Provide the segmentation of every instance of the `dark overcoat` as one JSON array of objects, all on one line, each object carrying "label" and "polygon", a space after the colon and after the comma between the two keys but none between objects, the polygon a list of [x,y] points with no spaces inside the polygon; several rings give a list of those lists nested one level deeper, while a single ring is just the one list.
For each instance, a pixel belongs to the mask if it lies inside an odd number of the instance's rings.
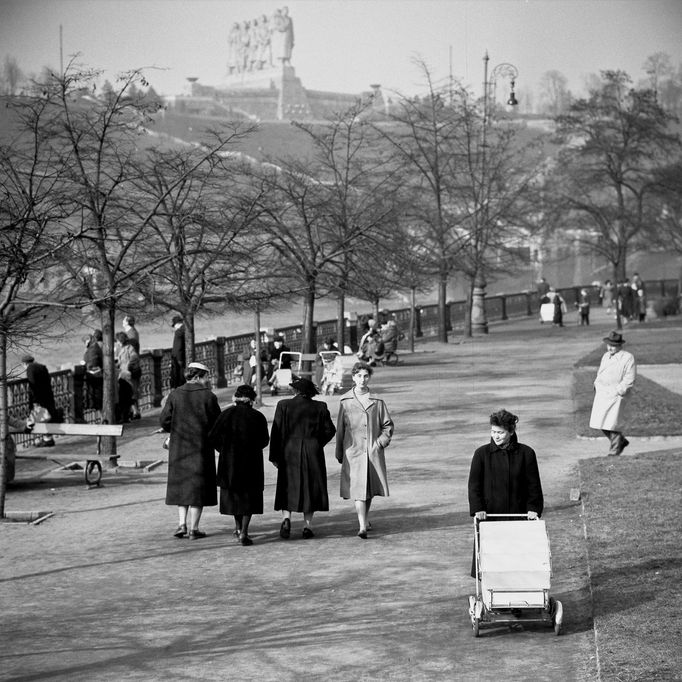
[{"label": "dark overcoat", "polygon": [[472,459],[468,483],[469,508],[472,516],[480,510],[490,514],[525,514],[529,511],[534,511],[541,515],[543,510],[543,495],[535,451],[529,447],[518,442],[514,433],[507,448],[499,448],[493,441],[477,449]]},{"label": "dark overcoat", "polygon": [[324,402],[298,395],[293,398],[278,401],[271,431],[269,459],[278,469],[274,510],[284,510],[308,513],[318,511],[328,511],[329,507],[326,467],[323,448],[333,437],[336,431],[327,406]]},{"label": "dark overcoat", "polygon": [[220,414],[220,408],[216,397],[210,389],[198,383],[189,382],[170,392],[161,414],[160,423],[162,428],[170,433],[168,476],[166,504],[185,506],[213,506],[217,504],[215,451],[209,440],[209,434]]},{"label": "dark overcoat", "polygon": [[35,403],[47,409],[51,416],[55,416],[55,402],[52,387],[50,374],[46,366],[34,361],[28,364],[26,371],[29,388],[29,408],[32,409]]},{"label": "dark overcoat", "polygon": [[246,403],[239,403],[228,408],[221,413],[209,435],[210,443],[219,453],[217,476],[218,486],[238,493],[248,491],[264,491],[264,481],[263,449],[267,446],[269,439],[267,420],[263,414]]}]

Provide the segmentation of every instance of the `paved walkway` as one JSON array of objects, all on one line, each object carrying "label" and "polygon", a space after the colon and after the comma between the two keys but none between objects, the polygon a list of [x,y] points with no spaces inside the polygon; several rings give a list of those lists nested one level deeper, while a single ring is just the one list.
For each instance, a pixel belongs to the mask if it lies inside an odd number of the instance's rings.
[{"label": "paved walkway", "polygon": [[[202,541],[175,540],[176,509],[164,506],[166,464],[147,472],[121,467],[117,473],[105,472],[102,489],[86,490],[79,474],[59,472],[38,478],[22,472],[8,494],[7,510],[47,509],[56,514],[39,525],[0,523],[0,593],[2,601],[3,645],[0,655],[0,680],[594,680],[597,675],[580,505],[569,500],[569,490],[577,485],[577,459],[605,455],[605,440],[576,440],[571,421],[571,366],[598,345],[612,322],[596,322],[591,328],[539,326],[534,319],[492,326],[490,335],[461,343],[423,345],[396,367],[377,369],[372,388],[385,398],[396,423],[395,440],[387,452],[391,496],[375,501],[370,540],[358,540],[353,504],[338,497],[339,473],[330,445],[327,449],[331,511],[316,516],[316,539],[302,541],[300,515],[294,518],[292,539],[278,539],[279,515],[271,511],[276,471],[266,464],[265,515],[253,518],[253,547],[240,547],[231,535],[231,520],[207,508],[201,525],[210,535]],[[474,640],[467,613],[467,598],[475,588],[469,573],[473,532],[466,502],[466,478],[473,449],[488,440],[487,415],[502,406],[520,415],[519,436],[538,451],[554,565],[552,593],[565,603],[565,634],[557,639],[550,628],[503,629]],[[151,461],[166,456],[152,415],[129,427],[119,449],[123,460]],[[630,452],[671,448],[682,440],[640,443],[633,439]],[[262,411],[271,421],[277,399],[267,397]],[[339,398],[325,398],[335,419]],[[228,404],[230,391],[220,391],[221,404]]]}]

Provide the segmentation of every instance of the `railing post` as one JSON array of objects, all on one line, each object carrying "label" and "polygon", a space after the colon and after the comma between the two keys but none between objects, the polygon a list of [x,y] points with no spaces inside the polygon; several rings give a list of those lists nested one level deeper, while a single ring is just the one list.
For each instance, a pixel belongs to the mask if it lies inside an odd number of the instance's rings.
[{"label": "railing post", "polygon": [[225,370],[225,350],[226,340],[224,336],[220,336],[215,339],[216,347],[216,376],[217,388],[223,388],[227,386],[227,380]]},{"label": "railing post", "polygon": [[73,419],[75,423],[81,423],[85,422],[85,409],[84,400],[86,376],[86,367],[83,365],[77,365],[73,367],[71,386],[71,408]]},{"label": "railing post", "polygon": [[154,406],[156,407],[160,406],[163,398],[163,388],[162,365],[162,361],[164,353],[162,349],[152,349],[152,360],[153,374],[151,384],[152,401]]},{"label": "railing post", "polygon": [[504,320],[508,320],[507,312],[506,297],[504,294],[500,296],[501,302],[501,320],[506,321]]},{"label": "railing post", "polygon": [[532,316],[531,293],[529,292],[525,292],[527,311],[527,316]]}]

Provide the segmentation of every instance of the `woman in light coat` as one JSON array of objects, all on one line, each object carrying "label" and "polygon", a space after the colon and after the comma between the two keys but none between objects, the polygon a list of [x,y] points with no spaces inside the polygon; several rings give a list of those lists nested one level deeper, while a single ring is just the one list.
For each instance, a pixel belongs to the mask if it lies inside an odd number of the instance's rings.
[{"label": "woman in light coat", "polygon": [[613,330],[604,340],[607,350],[603,356],[594,382],[595,394],[589,424],[591,428],[602,430],[610,441],[610,447],[608,455],[619,455],[630,442],[622,435],[624,417],[623,413],[627,397],[633,387],[636,377],[636,364],[633,355],[622,348],[625,341],[620,333]]},{"label": "woman in light coat", "polygon": [[340,494],[342,498],[354,500],[359,523],[358,537],[366,539],[369,525],[368,516],[373,496],[389,496],[384,450],[391,442],[394,426],[384,401],[371,395],[368,385],[374,369],[365,362],[358,362],[352,367],[353,389],[341,396],[337,421],[336,458],[342,465],[341,473]]}]

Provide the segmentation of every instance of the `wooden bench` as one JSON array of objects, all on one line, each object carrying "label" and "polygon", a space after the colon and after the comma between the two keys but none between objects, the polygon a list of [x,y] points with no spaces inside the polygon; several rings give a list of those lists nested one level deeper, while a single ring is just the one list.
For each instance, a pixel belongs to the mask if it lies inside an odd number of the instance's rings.
[{"label": "wooden bench", "polygon": [[[84,470],[85,483],[91,487],[100,485],[102,474],[102,461],[118,456],[101,455],[101,438],[105,436],[121,437],[123,432],[123,424],[94,424],[48,423],[36,423],[31,432],[34,435],[96,436],[97,440],[96,456],[86,456]],[[66,453],[53,452],[52,449],[43,448],[35,452],[17,452],[17,458],[32,459],[44,459],[53,461],[59,464],[66,462],[82,461],[82,456]]]}]

